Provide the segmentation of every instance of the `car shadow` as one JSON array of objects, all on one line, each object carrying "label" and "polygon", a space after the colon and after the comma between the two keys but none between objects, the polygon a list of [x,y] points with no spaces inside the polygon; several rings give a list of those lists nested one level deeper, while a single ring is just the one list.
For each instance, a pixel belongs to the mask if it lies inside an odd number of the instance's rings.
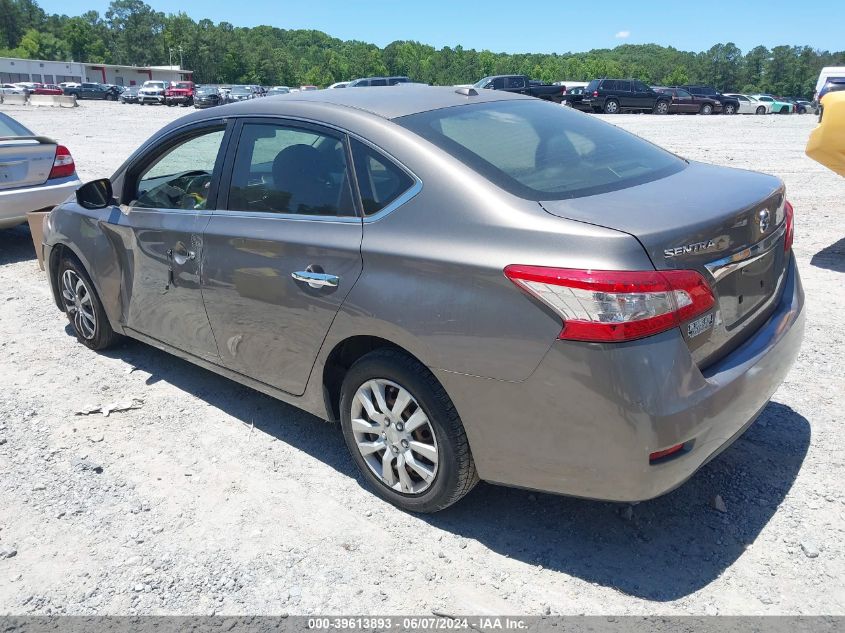
[{"label": "car shadow", "polygon": [[832,270],[836,272],[845,272],[845,237],[838,241],[824,248],[813,255],[811,259],[811,265],[820,268]]},{"label": "car shadow", "polygon": [[36,255],[28,225],[27,223],[13,228],[4,229],[0,229],[0,265],[12,264],[28,260],[34,260]]},{"label": "car shadow", "polygon": [[[676,600],[697,591],[719,577],[754,542],[790,490],[811,443],[809,421],[785,405],[771,401],[747,433],[675,491],[656,499],[632,506],[535,493],[482,483],[454,507],[433,515],[420,515],[421,519],[438,528],[477,542],[504,556],[612,588],[632,596],[657,601]],[[197,397],[233,417],[303,451],[364,485],[337,427],[279,401],[147,345],[129,340],[104,355],[122,360],[149,374],[148,385],[162,380]],[[720,495],[728,511],[723,513],[714,508],[714,496]]]}]

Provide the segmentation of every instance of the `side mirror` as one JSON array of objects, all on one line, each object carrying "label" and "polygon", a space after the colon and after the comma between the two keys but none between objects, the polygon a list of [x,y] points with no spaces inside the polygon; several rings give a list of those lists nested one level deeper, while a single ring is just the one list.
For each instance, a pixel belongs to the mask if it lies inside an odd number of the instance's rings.
[{"label": "side mirror", "polygon": [[110,206],[113,202],[113,195],[112,184],[108,178],[104,178],[88,182],[76,190],[76,198],[79,205],[87,209],[101,209]]}]

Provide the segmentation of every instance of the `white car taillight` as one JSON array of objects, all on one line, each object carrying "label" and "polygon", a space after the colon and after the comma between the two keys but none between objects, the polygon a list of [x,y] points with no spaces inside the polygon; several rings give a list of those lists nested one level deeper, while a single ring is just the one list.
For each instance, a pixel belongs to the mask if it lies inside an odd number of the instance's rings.
[{"label": "white car taillight", "polygon": [[515,284],[550,307],[563,319],[563,328],[559,335],[560,339],[601,342],[617,342],[637,339],[670,329],[711,309],[716,301],[708,284],[698,272],[689,270],[653,271],[600,271],[512,265],[505,268],[504,273]]},{"label": "white car taillight", "polygon": [[49,174],[48,179],[67,177],[73,175],[75,171],[75,163],[68,149],[62,145],[57,146],[53,165]]}]

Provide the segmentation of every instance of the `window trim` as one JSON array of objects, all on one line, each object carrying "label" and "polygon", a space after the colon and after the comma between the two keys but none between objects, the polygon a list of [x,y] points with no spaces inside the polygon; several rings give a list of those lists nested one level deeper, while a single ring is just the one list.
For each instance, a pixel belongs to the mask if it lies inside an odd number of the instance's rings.
[{"label": "window trim", "polygon": [[[218,203],[219,186],[229,147],[235,120],[228,118],[208,119],[177,128],[170,133],[154,140],[150,148],[131,162],[123,172],[119,203],[127,208],[129,213],[136,209],[147,211],[186,213],[204,215],[211,214]],[[163,152],[169,152],[177,146],[195,137],[202,136],[205,129],[210,131],[222,129],[224,133],[215,161],[206,209],[172,209],[153,207],[134,207],[129,204],[134,198],[127,195],[130,190],[133,196],[137,196],[137,185],[144,170],[150,167]]]},{"label": "window trim", "polygon": [[[263,219],[275,218],[285,220],[344,223],[349,222],[371,223],[380,220],[408,202],[423,190],[423,182],[410,168],[388,151],[358,134],[333,124],[302,117],[286,115],[247,115],[238,117],[231,117],[231,138],[235,138],[235,133],[240,131],[239,123],[250,122],[272,123],[306,128],[310,127],[316,131],[328,130],[344,136],[348,168],[350,172],[353,191],[353,200],[356,207],[356,216],[339,217],[335,216],[300,214],[284,214],[254,211],[237,211],[219,208],[223,202],[222,196],[217,198],[215,207],[209,210],[213,215],[230,215],[242,217],[259,217]],[[357,140],[382,154],[407,173],[414,182],[412,186],[379,212],[368,216],[364,215],[349,138]],[[226,191],[225,203],[228,204],[228,195],[237,143],[229,142],[218,187],[220,191]]]},{"label": "window trim", "polygon": [[[212,210],[212,215],[224,215],[240,217],[256,217],[264,219],[273,219],[307,221],[324,221],[338,223],[361,223],[363,212],[348,139],[348,133],[340,128],[309,120],[283,116],[261,116],[249,115],[235,118],[231,137],[237,141],[229,143],[218,188],[219,192],[215,206]],[[344,216],[334,216],[315,214],[303,214],[279,213],[267,211],[246,211],[221,208],[227,206],[233,173],[234,163],[240,139],[241,132],[245,124],[278,125],[303,129],[330,136],[339,136],[344,148],[352,193],[354,215]]]}]

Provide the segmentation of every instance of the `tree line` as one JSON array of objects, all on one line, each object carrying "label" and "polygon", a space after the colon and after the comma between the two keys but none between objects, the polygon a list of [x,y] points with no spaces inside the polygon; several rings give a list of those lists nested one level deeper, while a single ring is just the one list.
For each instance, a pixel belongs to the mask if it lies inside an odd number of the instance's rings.
[{"label": "tree line", "polygon": [[578,53],[510,54],[456,47],[437,48],[414,41],[395,41],[383,48],[357,40],[344,41],[315,30],[290,30],[268,26],[248,28],[206,19],[196,21],[183,12],[167,14],[155,10],[141,0],[113,0],[104,14],[92,10],[78,16],[48,14],[33,0],[0,0],[0,56],[146,66],[182,62],[199,83],[244,83],[270,85],[325,85],[362,76],[406,75],[417,81],[438,85],[470,83],[491,74],[524,74],[544,81],[586,81],[599,77],[636,78],[655,86],[705,82],[724,91],[763,92],[786,96],[811,96],[821,67],[845,64],[845,51],[829,52],[806,46],[782,45],[770,49],[760,45],[744,53],[733,43],[717,44],[702,52],[690,52],[654,44],[621,46]]}]

